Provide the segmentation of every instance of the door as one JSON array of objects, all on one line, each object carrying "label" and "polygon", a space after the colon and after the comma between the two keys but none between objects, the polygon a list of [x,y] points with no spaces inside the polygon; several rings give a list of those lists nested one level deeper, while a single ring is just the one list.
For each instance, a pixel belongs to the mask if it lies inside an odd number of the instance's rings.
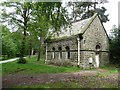
[{"label": "door", "polygon": [[95,64],[96,68],[99,68],[99,54],[96,54],[95,59]]}]

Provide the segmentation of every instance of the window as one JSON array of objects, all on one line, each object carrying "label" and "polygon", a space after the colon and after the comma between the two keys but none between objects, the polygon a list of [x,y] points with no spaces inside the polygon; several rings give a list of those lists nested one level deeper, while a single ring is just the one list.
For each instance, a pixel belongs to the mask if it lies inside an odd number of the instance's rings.
[{"label": "window", "polygon": [[69,59],[70,59],[70,49],[67,45],[66,47],[66,58]]},{"label": "window", "polygon": [[59,59],[62,59],[62,47],[58,47],[59,53]]},{"label": "window", "polygon": [[53,46],[52,51],[53,51],[52,58],[55,59],[55,48]]},{"label": "window", "polygon": [[98,45],[96,45],[96,50],[99,51],[100,50],[100,46]]},{"label": "window", "polygon": [[100,48],[101,48],[100,45],[96,45],[95,49],[96,47],[96,54],[99,54]]}]

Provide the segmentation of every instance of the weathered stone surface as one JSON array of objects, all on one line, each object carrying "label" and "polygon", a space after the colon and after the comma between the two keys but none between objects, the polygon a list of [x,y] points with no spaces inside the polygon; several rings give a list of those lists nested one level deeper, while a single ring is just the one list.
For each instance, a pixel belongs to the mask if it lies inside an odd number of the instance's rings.
[{"label": "weathered stone surface", "polygon": [[[86,68],[90,68],[90,66],[91,66],[95,67],[96,59],[96,55],[99,55],[99,64],[100,62],[99,66],[103,66],[109,63],[109,39],[105,30],[98,16],[99,15],[97,15],[88,26],[82,35],[83,38],[80,41],[80,66]],[[60,52],[58,48],[61,47],[62,49],[62,53],[61,60],[63,61],[67,59],[68,60],[72,62],[77,63],[78,57],[78,44],[77,39],[79,34],[77,35],[76,35],[66,38],[59,39],[57,40],[53,40],[50,44],[48,41],[48,60],[53,60],[53,51],[52,49],[54,46],[55,50],[55,56],[54,60],[59,60],[60,58]],[[67,56],[68,54],[66,48],[67,47],[71,48],[70,49],[69,51],[70,53],[70,57],[69,60]],[[92,65],[90,65],[89,60],[89,58],[92,58]],[[98,49],[99,47],[99,51],[97,51]]]}]

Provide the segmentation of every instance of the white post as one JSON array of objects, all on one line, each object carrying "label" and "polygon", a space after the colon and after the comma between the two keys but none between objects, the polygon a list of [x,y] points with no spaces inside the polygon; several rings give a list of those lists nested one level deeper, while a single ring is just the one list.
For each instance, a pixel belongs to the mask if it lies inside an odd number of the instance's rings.
[{"label": "white post", "polygon": [[59,60],[61,60],[61,52],[59,50]]},{"label": "white post", "polygon": [[52,53],[52,57],[54,60],[54,50]]},{"label": "white post", "polygon": [[68,59],[68,52],[66,50],[66,59]]},{"label": "white post", "polygon": [[78,64],[77,64],[79,68],[80,64],[80,38],[79,37],[77,38],[78,44]]},{"label": "white post", "polygon": [[47,61],[47,42],[46,45],[46,55],[45,64]]},{"label": "white post", "polygon": [[52,58],[55,59],[55,51],[53,51],[52,54]]}]

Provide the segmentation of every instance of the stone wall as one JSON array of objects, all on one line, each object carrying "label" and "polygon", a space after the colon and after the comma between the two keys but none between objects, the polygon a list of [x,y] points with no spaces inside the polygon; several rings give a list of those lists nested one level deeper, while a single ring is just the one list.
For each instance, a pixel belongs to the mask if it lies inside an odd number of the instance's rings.
[{"label": "stone wall", "polygon": [[[55,50],[55,58],[53,59],[58,60],[59,60],[59,49],[57,48],[61,47],[62,49],[62,56],[61,60],[69,60],[72,62],[77,62],[77,43],[76,36],[75,36],[68,38],[64,38],[61,40],[57,40],[53,41],[50,43],[48,43],[48,60],[53,60],[52,56],[53,54],[53,50],[52,49],[54,46]],[[67,51],[66,50],[67,45],[70,49],[70,59],[67,58],[66,55]]]},{"label": "stone wall", "polygon": [[[80,55],[80,64],[82,67],[89,68],[90,66],[88,59],[92,57],[93,61],[92,64],[94,68],[95,63],[95,59],[96,53],[100,54],[99,55],[100,59],[100,66],[103,66],[109,63],[109,40],[107,35],[100,21],[98,16],[96,16],[96,17],[87,29],[83,35],[83,38],[80,43],[80,50],[81,48]],[[78,36],[76,35],[74,36],[72,36],[68,38],[64,38],[56,40],[52,40],[54,41],[48,43],[48,60],[52,60],[56,59],[54,60],[59,60],[59,53],[60,53],[58,48],[61,47],[62,49],[62,56],[61,60],[66,60],[66,59],[72,62],[73,62],[77,63],[78,55],[77,46],[78,48],[77,44],[78,46],[77,38]],[[64,47],[68,46],[70,49],[70,59],[67,59],[66,57],[66,48]],[[53,52],[52,48],[54,47],[55,49],[55,58],[53,59]],[[100,47],[99,52],[97,52],[97,51],[96,46],[98,45]]]},{"label": "stone wall", "polygon": [[99,45],[100,47],[99,56],[100,54],[100,66],[101,66],[105,65],[109,63],[109,40],[107,35],[106,32],[105,32],[103,27],[98,17],[99,16],[97,16],[86,31],[83,35],[83,38],[81,42],[81,50],[83,50],[81,56],[84,56],[80,58],[82,59],[81,60],[83,61],[84,67],[89,67],[89,65],[88,58],[91,57],[93,58],[93,64],[95,63],[96,47],[96,45]]}]

